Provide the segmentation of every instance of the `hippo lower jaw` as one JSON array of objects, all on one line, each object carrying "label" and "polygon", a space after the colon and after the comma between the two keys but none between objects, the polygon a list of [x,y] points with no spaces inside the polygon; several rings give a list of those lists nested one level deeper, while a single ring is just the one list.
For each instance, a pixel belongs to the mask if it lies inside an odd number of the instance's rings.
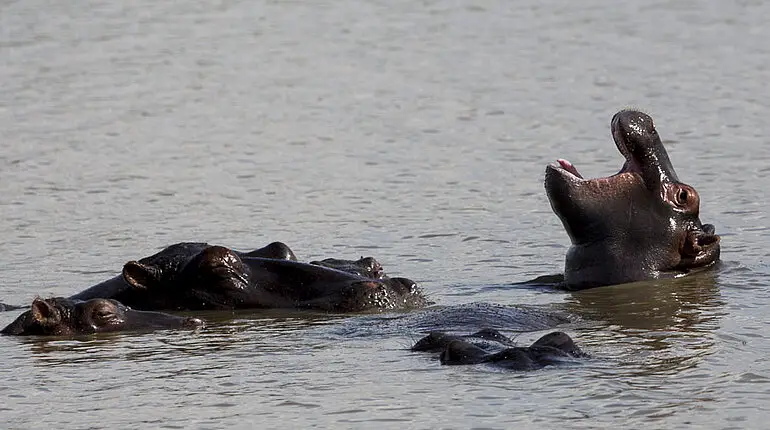
[{"label": "hippo lower jaw", "polygon": [[577,182],[589,182],[593,181],[598,183],[611,181],[616,176],[626,173],[635,173],[641,176],[641,170],[636,162],[632,160],[627,160],[621,168],[616,174],[606,177],[602,177],[591,179],[584,178],[577,169],[570,161],[561,158],[550,164],[549,167],[557,171],[568,179]]}]

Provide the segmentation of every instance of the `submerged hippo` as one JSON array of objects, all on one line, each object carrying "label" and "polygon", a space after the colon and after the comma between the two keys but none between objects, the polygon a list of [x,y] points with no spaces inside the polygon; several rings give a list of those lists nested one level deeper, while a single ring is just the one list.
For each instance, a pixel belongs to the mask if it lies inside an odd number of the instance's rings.
[{"label": "submerged hippo", "polygon": [[632,282],[646,279],[685,274],[694,269],[706,267],[720,259],[720,238],[711,224],[702,224],[699,218],[699,196],[694,188],[679,181],[650,116],[637,111],[625,110],[615,114],[611,122],[612,135],[618,149],[627,161],[618,173],[606,178],[584,179],[571,163],[562,159],[546,168],[545,187],[553,210],[561,220],[572,242],[566,257],[564,280],[567,288],[579,289]]},{"label": "submerged hippo", "polygon": [[577,346],[569,336],[562,332],[553,332],[542,337],[528,347],[515,346],[513,341],[496,330],[487,328],[469,335],[453,335],[441,332],[433,332],[421,339],[412,347],[412,351],[440,352],[439,361],[445,365],[454,365],[486,363],[512,370],[532,370],[559,363],[573,361],[573,359],[587,356]]},{"label": "submerged hippo", "polygon": [[81,301],[64,298],[35,299],[30,308],[0,332],[7,335],[43,335],[60,336],[109,332],[183,328],[194,328],[202,326],[203,322],[196,318],[187,318],[163,313],[133,310],[114,300],[102,299],[93,299],[86,301]]},{"label": "submerged hippo", "polygon": [[355,312],[359,311],[424,307],[428,302],[414,281],[404,278],[391,278],[384,274],[380,265],[371,256],[355,261],[330,259],[312,264],[298,262],[287,245],[277,243],[271,244],[269,253],[264,248],[248,253],[238,252],[225,247],[196,243],[180,243],[169,247],[152,256],[126,263],[121,276],[104,282],[72,297],[81,300],[97,297],[112,298],[134,308],[148,310],[171,309],[181,310],[267,308],[292,308],[315,309],[333,312]]}]

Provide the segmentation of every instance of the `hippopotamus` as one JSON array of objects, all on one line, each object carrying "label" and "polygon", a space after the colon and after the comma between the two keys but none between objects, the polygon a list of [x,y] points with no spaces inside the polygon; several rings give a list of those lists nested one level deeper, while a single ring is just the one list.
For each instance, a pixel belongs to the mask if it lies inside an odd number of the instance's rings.
[{"label": "hippopotamus", "polygon": [[572,244],[565,258],[564,283],[568,289],[582,289],[607,285],[627,283],[654,278],[677,276],[712,265],[720,258],[720,238],[711,224],[703,224],[699,218],[699,195],[692,186],[680,182],[650,116],[638,111],[624,110],[615,114],[611,121],[611,130],[615,145],[626,161],[617,174],[605,178],[585,179],[569,161],[561,159],[545,168],[545,187],[552,209],[562,222]]},{"label": "hippopotamus", "polygon": [[415,343],[411,351],[440,352],[439,359],[442,365],[455,365],[487,363],[500,367],[513,370],[534,370],[550,365],[574,361],[574,359],[588,356],[574,342],[568,335],[562,332],[553,332],[543,336],[528,347],[515,346],[515,342],[494,329],[486,328],[469,335],[454,335],[441,332],[432,332]]},{"label": "hippopotamus", "polygon": [[298,262],[287,245],[277,242],[266,247],[247,253],[203,243],[180,243],[170,246],[154,255],[125,264],[121,276],[111,279],[75,295],[71,298],[82,300],[98,297],[115,299],[133,308],[147,310],[200,310],[260,308],[288,308],[311,309],[333,312],[355,312],[372,310],[418,308],[428,303],[416,283],[406,278],[388,277],[378,262],[370,257],[353,260],[327,259],[313,264]]},{"label": "hippopotamus", "polygon": [[45,299],[34,299],[30,310],[26,311],[10,324],[0,331],[0,333],[8,335],[38,335],[61,336],[110,332],[184,328],[196,328],[205,325],[200,319],[177,316],[159,312],[138,311],[129,308],[117,301],[106,299],[94,299],[83,301],[60,297]]},{"label": "hippopotamus", "polygon": [[[124,265],[124,274],[126,270],[138,272],[153,272],[151,276],[158,280],[173,279],[181,270],[182,266],[199,253],[211,245],[204,242],[181,242],[169,246],[152,256],[136,261],[130,261]],[[114,298],[131,294],[131,290],[135,287],[121,272],[121,274],[98,284],[72,296],[71,299],[84,300],[95,298]],[[273,242],[264,247],[248,252],[233,251],[239,258],[250,257],[256,257],[296,261],[296,256],[288,246],[281,242]]]}]

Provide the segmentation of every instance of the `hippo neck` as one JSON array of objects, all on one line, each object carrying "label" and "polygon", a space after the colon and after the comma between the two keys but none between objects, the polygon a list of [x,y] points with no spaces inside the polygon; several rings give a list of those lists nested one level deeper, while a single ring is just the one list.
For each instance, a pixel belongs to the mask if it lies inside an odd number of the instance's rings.
[{"label": "hippo neck", "polygon": [[565,283],[568,289],[577,290],[609,285],[623,284],[640,279],[658,278],[658,271],[648,263],[644,254],[634,255],[622,251],[623,247],[611,242],[604,241],[582,244],[575,244],[570,247],[565,260]]}]

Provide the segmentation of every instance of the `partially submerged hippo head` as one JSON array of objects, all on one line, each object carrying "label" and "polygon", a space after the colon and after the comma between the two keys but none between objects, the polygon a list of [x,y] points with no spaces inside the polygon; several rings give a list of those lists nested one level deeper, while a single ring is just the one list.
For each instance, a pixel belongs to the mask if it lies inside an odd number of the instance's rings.
[{"label": "partially submerged hippo head", "polygon": [[468,335],[456,335],[440,332],[432,332],[417,342],[411,349],[415,351],[440,352],[439,361],[445,365],[457,365],[486,363],[512,370],[534,370],[550,365],[573,361],[572,359],[588,356],[574,342],[568,335],[562,332],[553,332],[543,336],[528,347],[516,346],[514,341],[495,330],[490,328],[486,328],[478,332]]},{"label": "partially submerged hippo head", "polygon": [[[94,298],[111,298],[138,309],[170,309],[185,308],[185,306],[177,304],[182,299],[172,286],[176,285],[183,270],[205,250],[211,247],[208,243],[196,242],[182,242],[169,246],[155,254],[126,264],[121,275],[105,281],[72,296],[75,300],[88,300]],[[264,247],[248,252],[231,251],[238,258],[261,258],[297,261],[295,255],[288,246],[280,242],[274,242]]]},{"label": "partially submerged hippo head", "polygon": [[[123,270],[124,280],[133,287],[134,300],[142,302],[134,305],[157,309],[305,308],[342,312],[419,307],[425,306],[426,301],[416,283],[405,278],[388,278],[373,257],[356,261],[336,260],[326,265],[307,264],[283,259],[252,257],[222,246],[207,246],[182,264],[176,264],[174,270],[163,269],[165,260],[152,257],[127,263]],[[327,265],[351,270],[338,270]]]},{"label": "partially submerged hippo head", "polygon": [[93,299],[86,301],[81,301],[64,298],[35,299],[30,308],[0,332],[9,335],[40,335],[61,336],[121,331],[184,328],[194,328],[204,325],[200,319],[176,316],[159,312],[150,312],[133,310],[114,300],[104,299]]},{"label": "partially submerged hippo head", "polygon": [[699,218],[699,197],[694,188],[679,181],[650,116],[637,111],[625,110],[614,115],[611,124],[612,136],[619,151],[627,160],[617,174],[605,178],[585,179],[570,162],[561,159],[546,168],[545,187],[553,210],[561,220],[573,244],[566,256],[565,282],[569,288],[577,289],[630,282],[673,274],[683,274],[693,269],[707,266],[718,260],[720,252],[719,239],[712,224],[702,224]]}]

